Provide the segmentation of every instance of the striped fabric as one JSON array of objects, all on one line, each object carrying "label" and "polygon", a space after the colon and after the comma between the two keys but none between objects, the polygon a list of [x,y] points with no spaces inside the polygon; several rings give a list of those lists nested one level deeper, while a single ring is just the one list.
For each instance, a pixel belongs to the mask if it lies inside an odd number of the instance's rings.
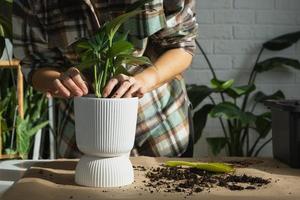
[{"label": "striped fabric", "polygon": [[[62,71],[78,63],[78,57],[74,52],[73,44],[80,38],[92,36],[103,23],[125,12],[124,10],[137,1],[135,0],[15,0],[13,8],[13,31],[14,53],[16,57],[22,60],[23,72],[28,82],[31,83],[31,76],[34,70],[44,67],[52,67]],[[189,130],[187,119],[187,112],[188,102],[184,81],[180,75],[173,80],[146,94],[139,100],[139,107],[135,147],[131,154],[136,155],[161,156],[179,156],[184,152],[188,144]],[[122,28],[123,31],[129,31],[129,39],[134,45],[139,55],[146,55],[154,62],[161,54],[170,49],[182,48],[193,55],[195,48],[195,38],[197,31],[197,25],[194,12],[195,0],[153,0],[142,8],[144,12],[127,21]],[[66,101],[61,101],[60,114],[68,115],[66,122],[57,132],[58,157],[76,157],[80,154],[76,147],[74,135],[73,113],[72,109],[66,113]],[[144,70],[139,66],[137,71]]]}]

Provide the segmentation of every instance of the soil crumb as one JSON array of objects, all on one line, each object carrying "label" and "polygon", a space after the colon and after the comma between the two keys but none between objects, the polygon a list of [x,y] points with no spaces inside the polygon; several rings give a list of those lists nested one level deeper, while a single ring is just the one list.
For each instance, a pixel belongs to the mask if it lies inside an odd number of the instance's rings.
[{"label": "soil crumb", "polygon": [[152,193],[155,191],[166,192],[168,193],[173,192],[184,192],[187,196],[192,194],[201,192],[206,191],[210,192],[211,188],[221,187],[236,191],[247,190],[255,190],[261,187],[270,183],[270,179],[266,179],[259,177],[249,176],[245,174],[241,175],[231,174],[223,174],[213,173],[193,168],[177,167],[170,167],[161,166],[159,167],[147,169],[142,167],[136,167],[134,170],[145,171],[146,181],[143,182],[148,191]]}]

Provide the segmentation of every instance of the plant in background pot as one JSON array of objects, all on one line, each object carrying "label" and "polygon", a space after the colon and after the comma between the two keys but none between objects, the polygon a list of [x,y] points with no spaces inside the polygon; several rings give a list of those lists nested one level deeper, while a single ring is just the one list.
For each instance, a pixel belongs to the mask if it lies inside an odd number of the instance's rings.
[{"label": "plant in background pot", "polygon": [[82,39],[76,43],[77,51],[81,59],[78,69],[83,70],[89,70],[93,75],[91,82],[94,90],[94,95],[79,97],[74,98],[76,139],[78,147],[85,155],[80,160],[76,168],[75,179],[77,184],[95,187],[115,187],[129,184],[133,182],[134,178],[132,165],[129,159],[129,154],[134,144],[138,105],[138,98],[102,98],[103,89],[111,78],[119,74],[127,74],[126,65],[131,65],[150,64],[150,60],[145,57],[137,57],[133,56],[134,48],[132,44],[126,40],[128,34],[119,34],[117,32],[121,25],[131,17],[136,15],[141,11],[131,11],[117,17],[102,26],[98,32],[92,37]]},{"label": "plant in background pot", "polygon": [[[208,116],[214,118],[218,118],[224,135],[220,137],[211,137],[206,139],[214,154],[219,154],[222,149],[226,149],[228,156],[257,156],[266,144],[270,142],[272,138],[266,140],[263,144],[259,145],[259,141],[266,138],[271,130],[271,115],[270,111],[257,113],[256,109],[258,105],[263,103],[267,100],[283,100],[285,97],[284,93],[280,90],[268,95],[261,91],[257,91],[255,83],[258,75],[271,70],[289,67],[300,71],[300,64],[299,60],[283,57],[274,57],[261,61],[262,53],[267,50],[272,51],[280,51],[292,46],[300,39],[300,31],[287,34],[275,38],[262,44],[261,48],[251,72],[247,84],[235,86],[233,79],[227,80],[221,80],[216,72],[201,45],[197,41],[198,49],[202,52],[212,74],[211,86],[203,85],[188,85],[188,94],[195,110],[193,118],[195,126],[195,142],[199,140],[206,124]],[[252,144],[249,138],[251,134],[255,134],[256,138]],[[276,145],[282,145],[282,140],[275,137]],[[220,101],[214,98],[216,94],[220,96]],[[211,102],[203,105],[205,99],[207,99]],[[254,102],[249,101],[253,98]]]}]

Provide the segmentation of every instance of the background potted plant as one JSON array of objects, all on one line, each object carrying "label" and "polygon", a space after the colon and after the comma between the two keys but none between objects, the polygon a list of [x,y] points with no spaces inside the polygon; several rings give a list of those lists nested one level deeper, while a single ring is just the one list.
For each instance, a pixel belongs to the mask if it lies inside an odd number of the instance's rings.
[{"label": "background potted plant", "polygon": [[[188,85],[188,94],[194,108],[195,108],[193,117],[195,132],[195,143],[200,138],[207,121],[208,116],[219,119],[224,135],[217,137],[211,137],[206,139],[214,155],[219,154],[221,150],[225,148],[228,156],[257,156],[264,146],[270,142],[272,138],[269,139],[261,145],[258,146],[260,140],[266,138],[271,129],[271,114],[269,111],[260,113],[256,112],[257,105],[262,104],[267,100],[281,100],[285,98],[284,93],[280,90],[268,95],[261,91],[256,91],[255,81],[258,75],[273,69],[279,68],[289,67],[300,70],[300,64],[298,60],[282,57],[277,57],[271,58],[261,61],[262,54],[265,50],[278,51],[288,48],[297,42],[300,38],[300,32],[294,32],[277,37],[263,44],[250,74],[248,82],[244,85],[240,85],[236,86],[233,79],[229,80],[220,80],[201,45],[197,41],[197,44],[205,59],[213,76],[210,86],[204,85]],[[255,143],[250,142],[249,138],[252,133],[256,135]],[[220,102],[211,96],[215,94],[220,96]],[[208,99],[211,103],[201,104],[205,99]],[[280,142],[276,139],[278,146]],[[252,104],[250,98],[254,100]]]},{"label": "background potted plant", "polygon": [[95,94],[83,97],[78,97],[74,98],[76,139],[78,147],[85,154],[80,160],[76,168],[75,180],[78,184],[83,185],[97,187],[114,187],[129,184],[133,182],[133,170],[129,158],[130,151],[133,147],[135,135],[138,105],[138,98],[122,98],[118,99],[108,98],[102,98],[103,89],[109,80],[116,75],[123,73],[127,74],[126,65],[139,64],[150,64],[150,60],[145,57],[137,57],[133,56],[134,48],[132,44],[126,40],[128,34],[121,34],[117,33],[120,26],[130,18],[141,12],[139,11],[131,11],[117,17],[103,25],[100,29],[93,37],[83,39],[77,42],[76,47],[82,62],[77,66],[81,70],[92,70],[93,73],[92,84]]},{"label": "background potted plant", "polygon": [[0,78],[1,82],[0,87],[0,159],[8,159],[17,158],[28,159],[31,149],[34,135],[48,123],[46,118],[47,102],[45,97],[40,93],[33,91],[33,88],[27,85],[23,88],[23,79],[20,68],[19,61],[15,60],[12,60],[12,49],[11,45],[12,31],[12,22],[11,18],[12,14],[12,0],[2,0],[0,4],[0,54],[3,60],[0,60]]}]

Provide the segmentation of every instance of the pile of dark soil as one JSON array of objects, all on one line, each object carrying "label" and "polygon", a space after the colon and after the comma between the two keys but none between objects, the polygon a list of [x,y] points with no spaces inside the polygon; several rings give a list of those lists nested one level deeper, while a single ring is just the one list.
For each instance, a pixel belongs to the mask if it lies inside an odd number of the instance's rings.
[{"label": "pile of dark soil", "polygon": [[189,195],[194,193],[198,193],[204,191],[210,192],[211,188],[221,187],[226,188],[230,190],[254,190],[259,188],[270,183],[270,180],[259,177],[255,177],[246,175],[224,174],[220,174],[212,173],[205,171],[193,168],[175,167],[167,167],[163,166],[155,168],[146,169],[138,165],[134,170],[145,171],[145,175],[148,180],[143,182],[150,192],[158,191],[163,192],[183,192]]}]

